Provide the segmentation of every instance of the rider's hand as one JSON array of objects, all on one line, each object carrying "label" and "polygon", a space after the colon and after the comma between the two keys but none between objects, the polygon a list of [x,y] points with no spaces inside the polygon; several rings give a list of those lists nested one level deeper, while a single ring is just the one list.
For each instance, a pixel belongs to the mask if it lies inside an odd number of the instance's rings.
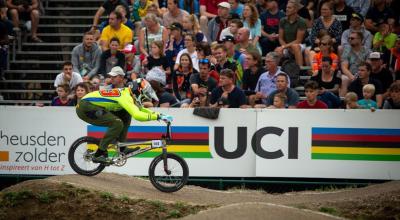
[{"label": "rider's hand", "polygon": [[159,117],[159,119],[165,122],[172,122],[173,121],[173,117],[169,115],[164,114],[160,114]]}]

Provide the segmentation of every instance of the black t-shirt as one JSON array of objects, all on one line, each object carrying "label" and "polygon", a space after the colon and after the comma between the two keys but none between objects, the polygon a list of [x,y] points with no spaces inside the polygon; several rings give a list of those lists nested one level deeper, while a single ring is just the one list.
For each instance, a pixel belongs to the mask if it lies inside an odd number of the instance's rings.
[{"label": "black t-shirt", "polygon": [[157,58],[157,59],[153,57],[151,55],[147,57],[148,61],[148,65],[147,66],[150,71],[153,67],[160,66],[162,66],[164,69],[165,70],[169,67],[168,60],[165,56],[163,57]]},{"label": "black t-shirt", "polygon": [[215,70],[219,73],[224,69],[231,69],[232,71],[236,71],[237,67],[236,69],[236,63],[230,62],[228,59],[222,66],[218,64],[215,65]]},{"label": "black t-shirt", "polygon": [[370,77],[379,81],[381,82],[383,92],[384,94],[393,82],[393,78],[392,74],[388,69],[384,68],[379,72],[377,73],[370,73]]},{"label": "black t-shirt", "polygon": [[320,88],[331,89],[332,89],[336,86],[334,85],[341,85],[341,80],[340,78],[336,76],[336,72],[335,72],[333,77],[331,81],[330,82],[326,82],[322,80],[322,74],[320,70],[317,75],[313,76],[312,76],[310,80],[316,81],[318,84]]},{"label": "black t-shirt", "polygon": [[344,9],[342,11],[338,12],[335,7],[334,11],[334,15],[336,19],[340,21],[342,26],[342,30],[347,30],[349,28],[350,24],[350,20],[352,16],[352,12],[353,14],[354,12],[353,8],[349,7],[350,6],[345,5]]},{"label": "black t-shirt", "polygon": [[[359,100],[363,99],[363,87],[364,85],[362,84],[360,79],[357,79],[351,83],[348,89],[351,92],[355,92],[357,95]],[[371,98],[374,100],[376,100],[376,96],[378,93],[378,95],[383,93],[382,91],[382,87],[381,83],[377,80],[372,78],[369,78],[368,84],[373,84],[375,87],[375,93],[373,97]]]},{"label": "black t-shirt", "polygon": [[206,87],[208,91],[209,92],[213,91],[217,86],[217,82],[214,78],[210,77],[209,76],[207,81],[203,81],[200,77],[200,74],[198,73],[194,73],[196,74],[192,74],[189,80],[191,85],[194,84],[196,84],[200,86],[201,87]]},{"label": "black t-shirt", "polygon": [[264,12],[260,17],[261,24],[263,27],[264,32],[268,33],[269,34],[274,33],[278,33],[279,31],[279,22],[281,18],[285,17],[285,13],[283,11],[279,10],[276,14],[272,14],[268,11]]},{"label": "black t-shirt", "polygon": [[169,103],[170,105],[171,106],[177,103],[177,102],[176,98],[170,93],[165,91],[159,96],[159,103],[160,105],[165,103]]},{"label": "black t-shirt", "polygon": [[123,5],[127,13],[126,14],[126,18],[128,18],[129,19],[131,14],[129,10],[129,7],[126,1],[124,0],[117,0],[113,3],[109,0],[105,0],[103,3],[102,7],[104,8],[107,15],[108,15],[113,11],[114,11],[117,6],[119,5]]},{"label": "black t-shirt", "polygon": [[260,67],[254,75],[251,71],[251,69],[246,69],[243,74],[242,85],[242,87],[246,95],[256,94],[255,93],[255,89],[257,85],[258,80],[261,75],[262,74],[267,71],[262,67]]},{"label": "black t-shirt", "polygon": [[[243,105],[246,104],[246,97],[243,91],[239,88],[235,86],[235,87],[228,95],[229,108],[238,108]],[[214,104],[219,100],[223,93],[222,87],[217,87],[212,91],[210,103],[213,104]]]},{"label": "black t-shirt", "polygon": [[371,7],[368,11],[366,15],[366,19],[370,19],[376,24],[383,22],[387,22],[388,19],[391,18],[395,19],[394,13],[393,13],[392,9],[391,9],[387,7],[382,11],[380,11],[375,7]]}]

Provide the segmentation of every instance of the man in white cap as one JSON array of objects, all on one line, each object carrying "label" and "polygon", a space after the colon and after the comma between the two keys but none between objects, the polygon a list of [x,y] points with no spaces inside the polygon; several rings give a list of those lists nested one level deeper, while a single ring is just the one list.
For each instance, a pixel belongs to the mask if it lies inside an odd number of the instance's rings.
[{"label": "man in white cap", "polygon": [[108,89],[119,88],[124,88],[125,86],[125,74],[123,70],[120,66],[114,66],[108,74],[109,77],[110,75],[110,78],[107,78],[106,81],[107,86],[104,88]]},{"label": "man in white cap", "polygon": [[228,20],[231,7],[229,3],[227,2],[222,2],[218,4],[218,14],[216,17],[209,21],[208,26],[208,33],[207,37],[209,42],[213,42],[218,40],[223,29],[227,28],[228,26]]},{"label": "man in white cap", "polygon": [[379,81],[382,85],[383,93],[383,97],[385,98],[389,95],[388,92],[387,92],[390,86],[393,82],[393,76],[389,69],[386,66],[386,65],[383,60],[383,55],[379,52],[371,52],[368,57],[371,65],[371,70],[370,77]]}]

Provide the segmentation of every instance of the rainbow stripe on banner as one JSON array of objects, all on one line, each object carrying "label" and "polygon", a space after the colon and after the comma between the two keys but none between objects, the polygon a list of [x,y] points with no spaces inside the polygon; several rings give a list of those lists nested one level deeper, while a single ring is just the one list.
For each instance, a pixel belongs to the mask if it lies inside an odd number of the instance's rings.
[{"label": "rainbow stripe on banner", "polygon": [[312,159],[333,160],[354,160],[377,161],[400,161],[400,129],[382,129],[360,128],[318,128],[312,127]]},{"label": "rainbow stripe on banner", "polygon": [[[203,126],[172,126],[172,139],[168,146],[168,152],[173,152],[185,158],[212,158],[209,148],[209,127]],[[165,133],[167,127],[163,126],[130,126],[128,130],[127,141],[131,142],[155,140],[156,139],[161,139],[161,135]],[[90,125],[87,128],[88,136],[99,138],[103,137],[107,129],[106,127],[101,127]],[[161,153],[162,149],[158,148],[135,156],[136,157],[153,157],[157,156]],[[141,145],[141,147],[145,147],[147,145]]]}]

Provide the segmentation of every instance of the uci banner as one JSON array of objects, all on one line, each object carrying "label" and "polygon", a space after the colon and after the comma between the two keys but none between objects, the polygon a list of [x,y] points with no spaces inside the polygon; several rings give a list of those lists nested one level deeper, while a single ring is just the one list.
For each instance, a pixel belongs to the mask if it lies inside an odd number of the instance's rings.
[{"label": "uci banner", "polygon": [[[331,110],[265,109],[261,110],[249,109],[222,109],[217,120],[210,120],[193,115],[193,109],[154,109],[174,116],[172,131],[172,141],[168,150],[184,157],[188,164],[191,176],[218,177],[261,177],[373,179],[400,180],[400,121],[399,112],[395,110],[380,110],[373,112],[366,110]],[[74,107],[42,107],[0,106],[0,175],[61,175],[74,173],[68,163],[68,149],[77,138],[85,135],[101,138],[107,129],[86,124],[76,116]],[[123,167],[109,167],[104,171],[131,175],[146,176],[150,162],[159,153],[157,149],[134,158],[130,158]],[[163,122],[138,122],[133,120],[127,136],[128,141],[158,139],[165,128]]]}]

